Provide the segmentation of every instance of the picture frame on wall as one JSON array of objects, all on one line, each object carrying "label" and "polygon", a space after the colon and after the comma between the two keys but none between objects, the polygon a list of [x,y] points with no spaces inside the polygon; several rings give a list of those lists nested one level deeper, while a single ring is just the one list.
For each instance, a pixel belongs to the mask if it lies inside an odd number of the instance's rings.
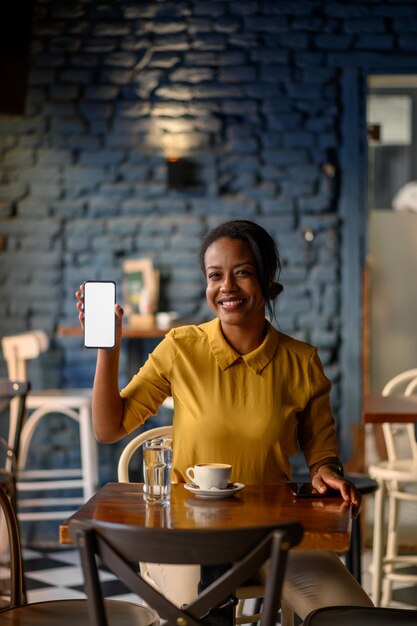
[{"label": "picture frame on wall", "polygon": [[130,325],[144,326],[152,326],[154,322],[154,316],[158,308],[160,275],[159,270],[155,269],[151,258],[138,258],[136,259],[126,259],[123,263],[123,295],[124,307],[127,318]]}]

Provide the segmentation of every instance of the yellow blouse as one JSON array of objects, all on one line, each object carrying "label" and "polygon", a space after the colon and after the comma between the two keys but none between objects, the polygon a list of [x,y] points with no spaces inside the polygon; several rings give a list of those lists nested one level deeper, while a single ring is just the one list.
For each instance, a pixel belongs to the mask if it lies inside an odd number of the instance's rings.
[{"label": "yellow blouse", "polygon": [[298,452],[298,443],[310,467],[325,458],[338,456],[338,448],[329,399],[330,383],[325,376],[315,348],[280,332],[270,325],[264,342],[254,351],[243,356],[234,351],[223,336],[218,318],[198,326],[185,326],[171,330],[131,381],[121,392],[124,403],[124,426],[129,433],[155,413],[162,402],[169,394],[173,396],[175,409],[173,423],[174,450],[173,459],[173,481],[186,482],[185,469],[195,463],[210,462],[223,462],[232,464],[232,480],[250,484],[280,484],[290,478],[290,456]]}]

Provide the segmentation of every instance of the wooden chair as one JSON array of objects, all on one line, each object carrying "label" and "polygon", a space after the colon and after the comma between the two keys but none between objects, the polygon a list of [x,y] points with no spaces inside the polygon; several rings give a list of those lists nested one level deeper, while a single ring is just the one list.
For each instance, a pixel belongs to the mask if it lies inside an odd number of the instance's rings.
[{"label": "wooden chair", "polygon": [[[43,492],[45,497],[27,498],[19,498],[19,521],[58,519],[64,519],[70,516],[81,503],[89,498],[95,493],[98,481],[97,450],[91,423],[91,389],[49,389],[32,391],[27,396],[26,405],[28,416],[22,428],[18,465],[18,492]],[[42,419],[54,413],[64,415],[76,423],[79,429],[80,445],[80,467],[71,468],[37,469],[26,469],[27,459],[32,438]],[[41,330],[36,330],[2,338],[2,348],[8,371],[8,375],[11,380],[27,381],[27,362],[35,359],[48,349],[49,343],[46,333]],[[51,491],[63,492],[68,490],[73,496],[48,497]],[[81,498],[76,492],[82,491]]]},{"label": "wooden chair", "polygon": [[[407,502],[417,504],[417,447],[414,423],[404,424],[384,423],[382,427],[388,460],[372,464],[369,468],[369,473],[378,483],[380,487],[375,498],[375,507],[373,541],[372,580],[372,598],[375,604],[388,606],[392,598],[392,587],[395,580],[417,584],[417,554],[399,554],[400,510],[401,503]],[[382,396],[402,393],[406,396],[412,395],[417,388],[417,369],[411,369],[403,372],[391,379],[384,387]],[[385,532],[385,505],[386,501],[388,505],[388,527],[385,554],[383,548]],[[414,567],[414,571],[410,571],[410,567]]]},{"label": "wooden chair", "polygon": [[[23,589],[23,572],[20,539],[16,517],[5,489],[0,484],[0,509],[4,516],[6,524],[10,557],[10,597],[7,608],[0,609],[0,620],[1,626],[69,626],[90,626],[87,600],[59,600],[26,604]],[[150,608],[131,603],[114,600],[106,600],[105,605],[110,618],[110,624],[116,626],[124,626],[128,624],[135,624],[135,626],[156,626],[160,623],[155,612]]]},{"label": "wooden chair", "polygon": [[[288,549],[302,539],[302,528],[300,524],[291,522],[268,526],[233,529],[187,529],[157,528],[100,522],[72,520],[69,525],[69,531],[80,552],[92,623],[95,626],[106,626],[107,622],[98,576],[96,556],[135,593],[144,599],[166,622],[166,626],[197,626],[201,624],[233,624],[234,612],[234,590],[251,577],[266,560],[270,559],[269,576],[265,587],[264,606],[261,618],[261,626],[275,626]],[[179,608],[164,596],[137,571],[137,562],[198,565],[202,566],[202,582],[196,599],[186,605]]]},{"label": "wooden chair", "polygon": [[[12,381],[8,379],[0,379],[0,417],[6,419],[9,424],[8,431],[8,441],[2,438],[0,452],[0,482],[6,490],[10,497],[16,512],[16,485],[17,463],[22,426],[25,415],[25,408],[27,395],[30,387],[29,383],[23,382]],[[10,425],[12,411],[15,417],[12,427]]]},{"label": "wooden chair", "polygon": [[125,447],[122,452],[119,459],[117,471],[118,473],[118,482],[122,482],[126,483],[130,482],[129,473],[129,466],[133,456],[138,449],[142,446],[144,442],[150,439],[158,437],[168,437],[172,436],[172,428],[171,424],[166,426],[162,426],[150,429],[143,432],[134,437]]},{"label": "wooden chair", "polygon": [[[0,483],[5,489],[10,498],[15,514],[17,511],[17,494],[16,490],[17,474],[17,463],[22,425],[25,415],[25,406],[27,394],[29,390],[29,383],[24,383],[8,380],[10,379],[0,379],[0,420],[7,426],[8,434],[8,440],[0,436]],[[6,544],[5,526],[0,524],[0,556],[3,555]],[[12,415],[14,416],[13,422]]]},{"label": "wooden chair", "polygon": [[[129,465],[132,458],[135,453],[142,445],[146,441],[155,437],[168,436],[172,436],[172,426],[168,425],[151,429],[139,434],[126,445],[119,459],[118,466],[118,482],[130,482],[129,475]],[[236,626],[242,624],[259,622],[261,615],[260,606],[259,602],[255,602],[255,612],[248,614],[244,614],[245,601],[250,600],[260,600],[264,594],[264,586],[260,584],[246,584],[241,586],[234,591],[238,601],[235,612],[235,622]],[[142,575],[150,582],[152,580],[146,568],[146,563],[140,563]],[[291,614],[286,624],[291,624]]]},{"label": "wooden chair", "polygon": [[303,622],[303,626],[338,626],[415,626],[417,623],[417,611],[400,609],[386,608],[343,606],[337,606],[335,607],[327,607],[319,609],[309,614]]}]

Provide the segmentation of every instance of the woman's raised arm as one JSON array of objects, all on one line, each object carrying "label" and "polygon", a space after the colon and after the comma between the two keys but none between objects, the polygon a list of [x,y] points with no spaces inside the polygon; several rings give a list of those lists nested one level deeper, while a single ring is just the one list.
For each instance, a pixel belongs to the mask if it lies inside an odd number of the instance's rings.
[{"label": "woman's raised arm", "polygon": [[[119,359],[122,335],[122,326],[123,310],[117,303],[115,307],[116,323],[116,340],[115,347],[110,349],[98,349],[96,368],[93,387],[92,414],[95,435],[98,441],[110,443],[119,440],[128,433],[122,424],[124,407],[122,398],[120,397],[118,381]],[[84,320],[83,285],[75,293],[79,320],[83,327]]]}]

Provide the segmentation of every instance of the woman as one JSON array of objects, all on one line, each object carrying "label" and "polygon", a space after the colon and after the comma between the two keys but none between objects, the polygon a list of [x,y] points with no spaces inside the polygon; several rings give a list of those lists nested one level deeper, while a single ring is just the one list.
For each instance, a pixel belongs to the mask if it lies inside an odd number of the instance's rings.
[{"label": "woman", "polygon": [[[290,477],[290,457],[301,447],[311,474],[314,487],[324,494],[329,487],[339,490],[346,506],[360,507],[360,496],[354,486],[343,478],[329,399],[330,384],[325,376],[315,348],[278,332],[265,318],[265,307],[272,313],[272,302],[283,288],[274,280],[280,269],[279,255],[271,236],[256,223],[236,219],[223,224],[211,231],[203,241],[200,258],[207,284],[206,299],[216,318],[199,326],[186,326],[170,331],[129,384],[119,394],[118,385],[118,363],[121,339],[122,309],[116,304],[117,346],[110,350],[99,350],[93,393],[93,421],[97,439],[107,442],[116,441],[144,422],[170,394],[174,397],[175,413],[173,424],[174,449],[173,466],[173,481],[186,482],[185,469],[198,462],[226,462],[232,465],[232,480],[250,484],[284,484]],[[368,597],[336,556],[332,553],[295,551],[290,553],[282,596],[287,605],[302,618],[311,611],[322,606],[340,604],[373,606]],[[160,565],[149,569],[150,575],[163,592],[181,605],[195,596],[199,575],[195,568],[186,568],[179,577],[177,568]],[[82,290],[76,293],[80,321],[83,321]]]}]

